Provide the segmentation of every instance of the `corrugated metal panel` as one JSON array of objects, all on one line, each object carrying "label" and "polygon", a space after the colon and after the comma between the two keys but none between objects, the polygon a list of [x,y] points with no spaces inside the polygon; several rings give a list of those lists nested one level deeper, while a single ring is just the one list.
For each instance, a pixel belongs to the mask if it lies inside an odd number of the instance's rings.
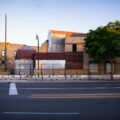
[{"label": "corrugated metal panel", "polygon": [[83,69],[83,63],[79,62],[66,62],[66,69]]},{"label": "corrugated metal panel", "polygon": [[35,50],[18,50],[17,53],[17,59],[26,59],[33,60],[36,52]]},{"label": "corrugated metal panel", "polygon": [[81,53],[65,53],[65,58],[66,62],[67,62],[80,61],[78,62],[83,63],[83,52],[79,52]]},{"label": "corrugated metal panel", "polygon": [[[39,59],[42,60],[65,60],[65,53],[39,53]],[[35,58],[37,61],[38,57],[38,53],[35,54]]]},{"label": "corrugated metal panel", "polygon": [[[66,69],[83,69],[83,52],[79,52],[81,53],[39,53],[39,59],[42,60],[66,60]],[[35,54],[36,57],[35,57],[37,61],[38,56],[38,53]]]},{"label": "corrugated metal panel", "polygon": [[[83,63],[83,52],[79,52],[81,53],[39,53],[39,59],[42,60],[66,60],[68,62],[78,61]],[[38,53],[35,54],[35,58],[37,61],[38,57]]]}]

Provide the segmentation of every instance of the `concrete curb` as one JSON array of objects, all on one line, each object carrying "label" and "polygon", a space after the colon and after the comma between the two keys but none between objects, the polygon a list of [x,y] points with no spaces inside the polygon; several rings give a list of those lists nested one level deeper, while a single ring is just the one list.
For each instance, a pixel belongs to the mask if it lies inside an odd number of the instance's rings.
[{"label": "concrete curb", "polygon": [[19,83],[89,83],[98,82],[96,83],[100,82],[98,83],[102,82],[100,83],[105,82],[120,82],[120,80],[34,80],[30,79],[26,80],[22,79],[24,80],[0,80],[0,83],[8,83],[12,82]]}]

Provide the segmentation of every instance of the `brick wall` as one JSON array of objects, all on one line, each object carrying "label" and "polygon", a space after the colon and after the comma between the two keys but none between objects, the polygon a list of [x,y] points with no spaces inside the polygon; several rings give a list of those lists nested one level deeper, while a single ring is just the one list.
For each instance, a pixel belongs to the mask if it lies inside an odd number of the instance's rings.
[{"label": "brick wall", "polygon": [[[7,67],[7,71],[13,73],[14,69],[14,65],[15,55],[15,51],[16,51],[20,48],[24,46],[24,44],[16,44],[6,43],[7,52],[6,53],[7,59],[6,57],[7,60],[6,61]],[[5,58],[4,55],[3,57],[1,53],[3,49],[4,51],[5,49],[5,43],[4,42],[0,42],[0,69],[1,73],[3,73],[5,68],[4,69],[5,65],[3,62],[5,62]],[[37,46],[30,46],[30,47],[35,49],[37,52]]]},{"label": "brick wall", "polygon": [[77,50],[77,52],[84,51],[84,46],[83,48],[84,44],[84,38],[86,37],[67,37],[65,40],[65,52],[72,52],[72,45],[75,44],[76,44]]}]

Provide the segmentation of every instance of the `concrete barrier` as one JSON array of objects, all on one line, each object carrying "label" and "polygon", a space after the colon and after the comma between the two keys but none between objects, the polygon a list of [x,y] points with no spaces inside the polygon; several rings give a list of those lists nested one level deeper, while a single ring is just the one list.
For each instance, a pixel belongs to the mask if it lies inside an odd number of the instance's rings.
[{"label": "concrete barrier", "polygon": [[[33,79],[38,80],[86,80],[90,79],[91,80],[110,80],[111,78],[111,76],[109,75],[65,75],[67,76],[63,75],[39,75],[39,77],[38,79],[38,75],[33,75],[33,77],[32,75],[30,79],[29,76],[25,75],[0,75],[0,80],[24,80],[22,79],[31,80]],[[120,75],[113,75],[113,79],[116,80],[120,80]]]},{"label": "concrete barrier", "polygon": [[65,80],[65,75],[56,75],[58,81],[59,80]]},{"label": "concrete barrier", "polygon": [[100,80],[98,79],[103,79],[103,76],[99,75],[89,75],[89,79]]},{"label": "concrete barrier", "polygon": [[57,80],[57,75],[50,75],[50,80]]},{"label": "concrete barrier", "polygon": [[81,80],[81,75],[78,75],[78,80]]},{"label": "concrete barrier", "polygon": [[87,75],[81,75],[81,79],[85,80],[89,79],[89,76]]},{"label": "concrete barrier", "polygon": [[[89,79],[98,80],[107,80],[111,79],[111,75],[89,75]],[[113,79],[120,79],[120,75],[113,75]]]},{"label": "concrete barrier", "polygon": [[43,75],[43,80],[51,80],[51,79],[50,75]]},{"label": "concrete barrier", "polygon": [[113,75],[113,79],[115,79],[120,80],[120,75]]}]

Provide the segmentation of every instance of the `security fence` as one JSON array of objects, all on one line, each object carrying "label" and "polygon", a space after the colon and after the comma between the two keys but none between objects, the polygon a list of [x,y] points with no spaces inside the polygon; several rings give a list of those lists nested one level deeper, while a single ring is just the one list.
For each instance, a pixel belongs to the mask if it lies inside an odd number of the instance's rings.
[{"label": "security fence", "polygon": [[[25,66],[23,67],[19,67],[19,69],[14,69],[14,74],[12,75],[9,74],[9,75],[0,74],[0,79],[38,79],[42,80],[46,79],[50,80],[55,79],[57,80],[58,79],[70,80],[71,79],[109,79],[111,78],[110,73],[111,75],[110,70],[104,68],[104,69],[97,68],[93,69],[92,68],[88,69],[83,69],[83,65],[82,67],[81,64],[50,64],[44,65],[46,64],[41,64],[39,65],[39,69],[37,68],[33,69],[33,66],[32,68],[30,64],[30,68],[28,64],[26,68]],[[120,79],[120,69],[114,69],[113,73],[114,75],[113,77],[116,79]]]}]

